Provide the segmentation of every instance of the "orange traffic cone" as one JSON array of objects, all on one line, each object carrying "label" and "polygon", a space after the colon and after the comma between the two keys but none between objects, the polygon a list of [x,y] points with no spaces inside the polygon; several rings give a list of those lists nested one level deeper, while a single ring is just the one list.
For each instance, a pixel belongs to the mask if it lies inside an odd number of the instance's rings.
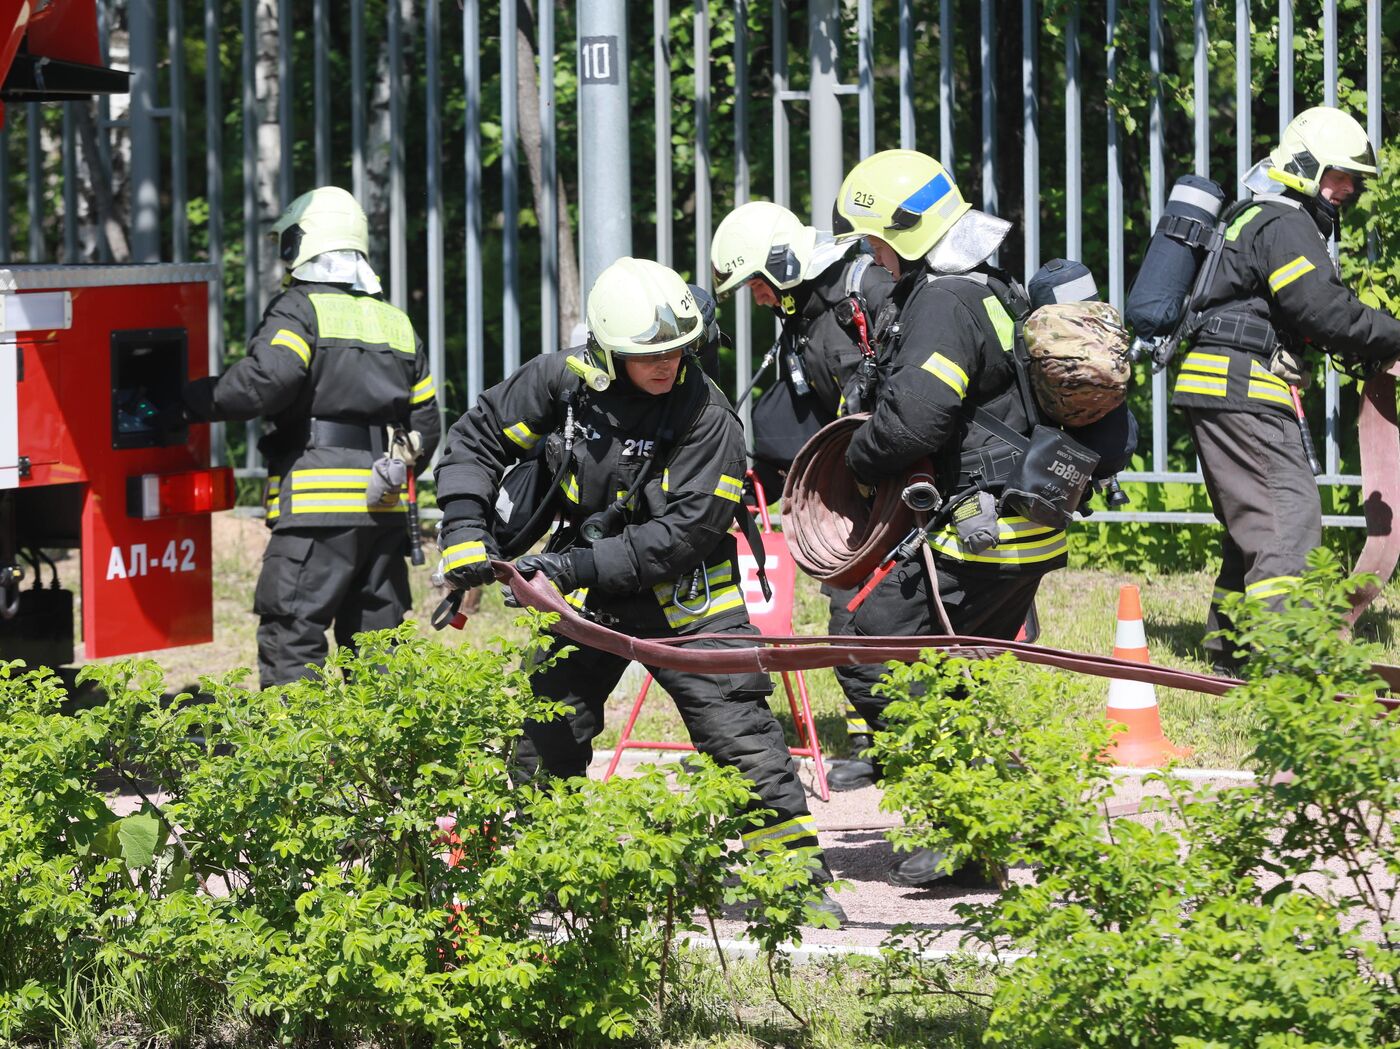
[{"label": "orange traffic cone", "polygon": [[[1174,746],[1162,733],[1154,687],[1151,683],[1114,679],[1110,683],[1107,702],[1106,717],[1127,726],[1127,731],[1117,734],[1105,752],[1105,758],[1127,767],[1156,767],[1164,765],[1171,759],[1188,756],[1190,750]],[[1136,585],[1123,585],[1120,592],[1113,657],[1146,664],[1150,662],[1143,623],[1139,591]]]}]

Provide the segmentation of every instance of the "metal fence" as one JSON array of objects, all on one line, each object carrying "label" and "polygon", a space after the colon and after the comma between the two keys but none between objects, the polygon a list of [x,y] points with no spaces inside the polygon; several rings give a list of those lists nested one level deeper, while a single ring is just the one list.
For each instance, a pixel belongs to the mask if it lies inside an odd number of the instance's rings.
[{"label": "metal fence", "polygon": [[[749,33],[751,0],[685,6],[654,0],[650,38],[628,38],[624,0],[591,0],[579,9],[573,52],[583,126],[593,87],[585,68],[589,44],[617,32],[622,98],[628,100],[627,66],[651,53],[652,82],[630,84],[633,112],[651,89],[654,97],[654,140],[630,145],[655,153],[653,200],[673,200],[673,112],[681,105],[693,111],[695,174],[693,277],[708,284],[713,192],[739,203],[758,195],[789,205],[806,195],[813,223],[824,227],[844,170],[855,159],[843,153],[852,117],[842,98],[852,94],[858,155],[898,145],[937,154],[963,185],[980,184],[980,208],[995,213],[1019,212],[1024,276],[1038,268],[1046,242],[1063,243],[1066,257],[1083,257],[1087,238],[1106,240],[1108,298],[1119,308],[1141,244],[1125,245],[1124,146],[1146,139],[1149,223],[1162,211],[1169,177],[1162,77],[1165,62],[1190,40],[1196,173],[1210,175],[1212,73],[1208,58],[1208,14],[1225,6],[1194,0],[1189,34],[1175,24],[1171,56],[1161,0],[1114,0],[1069,4],[1062,34],[1042,33],[1040,4],[965,0],[882,0],[880,26],[897,24],[896,54],[877,53],[876,0],[771,0],[766,33]],[[206,56],[237,47],[242,59],[242,97],[235,111],[242,155],[244,331],[252,331],[267,299],[267,275],[259,272],[257,10],[276,12],[281,204],[295,196],[293,161],[296,142],[311,138],[317,184],[335,180],[332,157],[350,150],[350,189],[364,200],[367,162],[367,97],[374,85],[366,38],[388,41],[388,296],[396,305],[409,306],[408,261],[426,268],[423,335],[437,376],[445,375],[448,305],[459,302],[465,395],[474,399],[487,373],[485,245],[500,237],[500,370],[507,373],[522,360],[522,290],[537,280],[522,278],[516,48],[499,48],[499,112],[483,111],[483,44],[516,39],[519,6],[466,0],[442,13],[440,0],[387,0],[382,23],[367,25],[367,0],[313,0],[314,68],[292,68],[293,0],[241,0],[239,24],[221,24],[219,16],[237,5],[203,0],[202,42]],[[205,153],[206,257],[217,262],[225,257],[224,217],[234,201],[223,183],[226,106],[218,63],[205,61],[203,87],[188,82],[188,53],[202,35],[184,22],[193,0],[100,0],[103,47],[114,24],[125,24],[133,79],[129,110],[117,121],[102,102],[96,178],[111,184],[115,141],[130,150],[130,241],[132,261],[190,258],[188,150]],[[1303,5],[1283,0],[1268,11],[1284,41],[1302,24],[1322,24],[1322,83],[1296,84],[1293,48],[1279,49],[1277,126],[1291,120],[1294,94],[1337,104],[1339,34],[1365,38],[1365,121],[1373,143],[1381,142],[1382,4],[1366,1],[1361,24],[1339,24],[1337,0]],[[535,10],[544,195],[538,222],[541,351],[560,345],[555,62],[571,60],[556,47],[556,7],[544,1]],[[1109,87],[1120,73],[1124,22],[1144,31],[1152,92],[1147,126],[1128,134],[1110,106],[1086,103],[1086,55],[1101,48]],[[616,177],[590,163],[582,140],[577,185],[583,284],[607,262],[610,243],[629,249],[636,223],[624,212],[622,240],[598,233],[617,199]],[[1234,166],[1226,185],[1252,165],[1251,4],[1234,0]],[[0,249],[9,258],[14,214],[42,214],[40,120],[31,107],[27,127],[28,200],[8,200],[9,131],[0,147]],[[1197,471],[1170,468],[1167,377],[1151,376],[1150,420],[1143,419],[1148,469],[1126,478],[1151,482],[1199,481]],[[1105,153],[1106,229],[1085,230],[1085,122],[1103,122]],[[349,18],[350,142],[332,142],[331,107],[345,92],[329,75],[330,20]],[[727,128],[711,117],[712,23],[733,25],[734,101]],[[78,180],[72,104],[65,104],[61,127],[64,260],[79,258],[74,186]],[[1328,369],[1323,485],[1355,485],[1360,478],[1341,469],[1342,390]],[[465,284],[446,286],[443,194],[462,194]],[[408,158],[404,62],[427,70],[420,112],[425,154]],[[694,93],[677,99],[672,86],[672,29],[688,8]],[[735,310],[736,390],[750,379],[754,333],[751,303],[741,291]],[[997,62],[1019,13],[1021,98],[997,98]],[[658,207],[654,242],[635,249],[681,269],[672,207]],[[443,84],[460,80],[462,154],[445,156]],[[768,184],[752,185],[750,136],[759,121],[772,121]],[[733,141],[734,185],[712,186],[710,148],[722,133]],[[1062,180],[1063,234],[1043,223],[1042,175]],[[1054,56],[1063,98],[1049,99],[1039,80],[1043,43],[1054,38],[1064,53]],[[224,359],[222,293],[211,295],[211,369]],[[877,79],[897,77],[897,119],[877,119]],[[488,180],[500,180],[500,230],[489,229],[481,208]],[[915,53],[937,26],[938,68],[915,75]],[[1020,149],[1020,203],[998,199],[1016,147]],[[807,157],[793,158],[793,107],[805,108]],[[194,106],[205,112],[205,142],[187,142],[186,120]],[[499,127],[499,162],[484,168],[483,129]],[[424,242],[409,245],[409,204],[426,215]],[[772,113],[755,112],[749,85],[765,78]],[[1209,515],[1123,513],[1094,519],[1209,519]],[[1040,142],[1049,129],[1063,138],[1064,156],[1042,156]],[[44,257],[39,223],[30,221],[28,258]],[[918,100],[926,113],[936,93],[937,126],[917,127]],[[255,477],[261,468],[251,439],[241,474]],[[977,167],[958,168],[960,136]],[[1010,149],[1001,130],[1010,118],[1020,125]],[[979,92],[959,91],[959,62]],[[792,191],[805,166],[806,194]],[[411,15],[419,30],[406,37],[404,20]],[[1360,524],[1360,518],[1330,518],[1328,524]],[[975,5],[978,22],[960,17]]]}]

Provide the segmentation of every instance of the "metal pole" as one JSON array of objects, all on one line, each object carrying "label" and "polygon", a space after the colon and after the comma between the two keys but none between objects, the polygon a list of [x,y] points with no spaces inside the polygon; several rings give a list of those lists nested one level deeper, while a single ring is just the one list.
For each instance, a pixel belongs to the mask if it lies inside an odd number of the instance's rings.
[{"label": "metal pole", "polygon": [[26,108],[27,152],[27,181],[29,218],[28,227],[28,262],[32,264],[46,261],[46,250],[44,234],[44,222],[42,152],[41,138],[42,114],[38,103],[29,103]]},{"label": "metal pole", "polygon": [[[440,0],[425,0],[425,117],[428,286],[427,290],[429,367],[435,382],[441,382],[444,375],[445,321],[444,251],[440,101]],[[444,415],[443,398],[438,398],[437,407],[440,421]]]},{"label": "metal pole", "polygon": [[404,101],[402,10],[402,0],[388,0],[388,38],[390,89],[389,113],[390,117],[390,185],[389,200],[390,222],[390,301],[401,309],[406,308],[408,286],[406,233]]},{"label": "metal pole", "polygon": [[[364,55],[364,0],[351,0],[351,122],[352,144],[352,188],[354,196],[363,204],[366,196],[366,165],[365,161],[366,121],[364,102],[365,86]],[[463,61],[474,60],[475,52],[469,52]]]},{"label": "metal pole", "polygon": [[[583,239],[581,267],[585,292],[590,289],[599,273],[619,257],[631,255],[630,127],[626,53],[626,0],[590,0],[578,6],[579,48],[579,114],[581,229],[588,229],[588,237]],[[697,93],[700,74],[697,69]]]},{"label": "metal pole", "polygon": [[1242,182],[1252,164],[1251,149],[1251,105],[1252,101],[1250,63],[1251,36],[1248,0],[1236,0],[1235,8],[1236,26],[1236,177],[1237,183]]},{"label": "metal pole", "polygon": [[[1381,24],[1380,0],[1367,0],[1366,16],[1367,34],[1367,54],[1366,73],[1367,95],[1367,127],[1368,137],[1374,150],[1379,152],[1382,142],[1382,137]],[[1377,232],[1372,229],[1368,241],[1368,258],[1373,263],[1377,260],[1379,249]]]},{"label": "metal pole", "polygon": [[955,179],[954,105],[955,75],[953,51],[953,15],[951,0],[940,0],[940,66],[939,89],[940,137],[940,159],[942,164]]},{"label": "metal pole", "polygon": [[840,35],[840,15],[838,0],[808,0],[809,54],[809,99],[811,224],[821,227],[827,226],[844,172],[841,110],[838,95],[838,43]]},{"label": "metal pole", "polygon": [[1293,0],[1279,0],[1279,44],[1278,48],[1279,66],[1279,135],[1292,119],[1294,108],[1294,50],[1293,45],[1294,29]]},{"label": "metal pole", "polygon": [[315,127],[315,179],[318,186],[328,185],[331,181],[330,165],[331,145],[331,95],[329,85],[329,38],[327,0],[314,0],[313,6],[314,38],[314,102]]},{"label": "metal pole", "polygon": [[[997,107],[994,39],[996,30],[995,6],[992,0],[981,0],[980,35],[980,57],[982,77],[981,106],[982,127],[981,148],[983,210],[995,216],[1000,211],[996,180],[996,113]],[[1000,252],[996,251],[988,258],[992,265],[998,265]]]},{"label": "metal pole", "polygon": [[859,0],[858,9],[858,92],[859,114],[859,143],[860,157],[864,159],[875,151],[875,104],[873,70],[873,38],[874,32],[872,0]]},{"label": "metal pole", "polygon": [[293,161],[294,140],[293,105],[295,93],[292,60],[293,41],[292,12],[292,0],[278,0],[278,118],[280,149],[279,185],[280,207],[285,209],[295,197]]},{"label": "metal pole", "polygon": [[[1107,105],[1107,188],[1108,210],[1109,302],[1120,311],[1123,307],[1124,295],[1123,189],[1122,180],[1122,164],[1119,143],[1119,127],[1113,108]],[[1106,26],[1107,48],[1107,84],[1110,91],[1115,84],[1117,75],[1117,50],[1115,41],[1118,18],[1118,0],[1107,0]]]},{"label": "metal pole", "polygon": [[1338,29],[1336,0],[1325,0],[1323,7],[1324,67],[1324,104],[1331,107],[1336,107],[1338,98]]},{"label": "metal pole", "polygon": [[653,11],[654,108],[655,136],[656,254],[657,261],[669,267],[673,264],[673,211],[672,188],[670,47],[669,31],[670,11],[669,0],[656,0]]},{"label": "metal pole", "polygon": [[183,0],[168,0],[168,44],[170,75],[171,220],[172,226],[172,260],[184,264],[189,258],[188,194],[186,165],[187,117],[185,82],[185,42]]},{"label": "metal pole", "polygon": [[1194,0],[1193,14],[1194,36],[1194,86],[1193,97],[1195,114],[1195,174],[1208,179],[1210,170],[1208,41],[1205,0]]},{"label": "metal pole", "polygon": [[916,137],[913,68],[914,34],[912,0],[899,0],[898,14],[899,20],[899,79],[900,119],[900,148],[914,150]]},{"label": "metal pole", "polygon": [[1035,0],[1022,0],[1022,18],[1023,52],[1022,56],[1023,150],[1024,274],[1027,282],[1040,266],[1040,207],[1037,78],[1038,42],[1038,20]]},{"label": "metal pole", "polygon": [[[97,148],[98,156],[94,159],[97,171],[94,177],[104,179],[109,186],[113,183],[112,163],[109,132],[111,118],[110,97],[104,93],[97,98]],[[99,261],[111,262],[113,258],[107,232],[107,225],[111,217],[107,197],[99,197],[97,208],[97,240]],[[99,53],[104,65],[110,64],[110,24],[111,16],[106,3],[98,3],[97,9]]]},{"label": "metal pole", "polygon": [[[1340,471],[1340,389],[1338,373],[1328,358],[1325,363],[1325,405],[1326,417],[1324,462],[1326,475],[1337,475]],[[1338,29],[1336,0],[1325,0],[1323,7],[1324,104],[1334,107],[1338,104]],[[1337,260],[1338,245],[1335,236],[1329,240],[1329,248],[1334,264]]]},{"label": "metal pole", "polygon": [[[734,0],[735,31],[734,57],[735,63],[735,150],[736,162],[735,203],[736,207],[749,201],[750,177],[748,152],[748,0]],[[735,321],[736,391],[747,388],[752,374],[752,312],[751,295],[746,286],[740,286],[732,297]],[[751,430],[751,408],[747,400],[737,407],[746,434]],[[712,268],[707,265],[704,272],[712,275]]]},{"label": "metal pole", "polygon": [[[261,293],[259,275],[258,217],[256,191],[258,109],[256,95],[255,62],[256,34],[254,0],[242,0],[242,71],[243,93],[242,103],[243,173],[245,324],[244,331],[244,349],[258,326],[261,311]],[[253,470],[258,464],[257,440],[258,428],[255,419],[245,423],[245,469]]]},{"label": "metal pole", "polygon": [[788,44],[787,33],[788,17],[787,0],[773,0],[772,9],[773,31],[773,156],[774,178],[773,201],[786,207],[790,201],[789,123],[782,95],[788,90]]},{"label": "metal pole", "polygon": [[[1165,204],[1165,181],[1163,107],[1161,80],[1163,48],[1160,0],[1149,0],[1149,60],[1152,92],[1150,115],[1150,183],[1149,196],[1151,229],[1155,229]],[[1166,371],[1156,371],[1152,378],[1152,469],[1159,472],[1166,469],[1167,447],[1167,426],[1166,411],[1169,397]]]},{"label": "metal pole", "polygon": [[157,61],[155,0],[130,0],[127,8],[132,76],[130,96],[131,182],[131,253],[133,262],[157,262],[161,258],[160,145],[155,120]]},{"label": "metal pole", "polygon": [[63,218],[64,261],[71,264],[78,262],[76,147],[76,136],[71,102],[64,102],[62,112],[62,168],[64,213]]},{"label": "metal pole", "polygon": [[697,4],[694,16],[694,62],[695,150],[695,191],[696,197],[695,220],[695,248],[696,254],[694,282],[704,288],[712,288],[712,274],[709,259],[712,230],[709,130],[710,120],[709,96],[710,92],[710,31],[707,4]]},{"label": "metal pole", "polygon": [[464,146],[464,186],[466,338],[466,377],[468,402],[474,403],[484,387],[484,310],[482,245],[480,95],[481,87],[480,57],[479,0],[465,0],[463,12]]},{"label": "metal pole", "polygon": [[541,221],[541,321],[542,352],[553,352],[561,347],[559,308],[559,249],[555,107],[555,14],[553,3],[538,4],[539,101],[542,145],[541,154],[543,194]]},{"label": "metal pole", "polygon": [[[206,197],[209,205],[208,226],[209,261],[218,267],[215,279],[210,282],[208,309],[208,373],[215,376],[221,372],[224,347],[223,221],[223,113],[221,95],[221,67],[218,17],[221,0],[205,0],[204,24],[206,57],[205,79],[206,171]],[[214,423],[210,429],[210,462],[217,465],[226,463],[226,428],[224,423]]]},{"label": "metal pole", "polygon": [[503,368],[506,375],[512,374],[519,366],[521,352],[520,307],[518,280],[518,192],[517,169],[518,111],[517,5],[509,0],[500,4],[501,86],[501,156],[503,215],[503,304],[502,337],[504,355]]},{"label": "metal pole", "polygon": [[1065,92],[1066,196],[1066,257],[1076,260],[1082,259],[1082,138],[1080,78],[1080,5],[1076,0],[1069,9],[1065,46],[1066,87]]}]

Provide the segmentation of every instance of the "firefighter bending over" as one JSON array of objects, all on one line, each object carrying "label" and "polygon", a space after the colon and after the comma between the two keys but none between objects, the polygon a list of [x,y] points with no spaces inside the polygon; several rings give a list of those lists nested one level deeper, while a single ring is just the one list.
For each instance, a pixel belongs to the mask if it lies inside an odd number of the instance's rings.
[{"label": "firefighter bending over", "polygon": [[[451,427],[436,473],[444,573],[448,586],[464,589],[490,583],[501,546],[491,524],[504,472],[545,441],[544,459],[555,480],[546,491],[565,522],[541,552],[520,557],[516,566],[527,575],[542,571],[583,614],[631,635],[650,638],[722,633],[741,639],[757,633],[747,619],[731,526],[740,510],[746,457],[742,429],[725,395],[704,375],[694,355],[707,334],[694,297],[678,274],[655,262],[623,257],[600,274],[587,299],[588,344],[580,350],[538,356],[489,391]],[[773,685],[765,673],[708,675],[649,667],[657,682],[673,697],[696,748],[747,775],[770,819],[744,837],[749,848],[816,846],[816,828],[780,726],[766,704]],[[563,661],[533,673],[535,693],[573,707],[564,719],[526,725],[527,736],[546,772],[561,777],[585,776],[608,698],[629,663],[623,658],[582,646]],[[728,641],[696,641],[695,648],[728,648]],[[842,918],[839,904],[824,896],[823,909]],[[824,860],[813,881],[830,881]]]},{"label": "firefighter bending over", "polygon": [[382,299],[380,282],[367,261],[368,237],[366,215],[349,192],[324,186],[297,198],[273,227],[288,274],[285,288],[269,305],[244,357],[219,376],[192,382],[184,391],[186,418],[193,421],[241,421],[263,416],[273,427],[258,443],[268,467],[266,498],[267,524],[272,529],[255,592],[260,680],[264,687],[291,682],[325,661],[328,629],[333,625],[337,644],[347,646],[356,632],[398,626],[411,604],[408,570],[406,471],[430,458],[441,434],[434,385],[425,351],[407,315]]},{"label": "firefighter bending over", "polygon": [[[774,351],[777,367],[771,388],[753,408],[754,468],[771,499],[780,493],[784,475],[805,439],[839,416],[871,410],[879,386],[874,334],[876,319],[888,302],[893,280],[888,272],[850,242],[838,243],[829,235],[804,224],[790,210],[772,202],[754,201],[737,207],[717,226],[711,251],[716,292],[718,296],[746,284],[758,305],[772,309],[783,327]],[[859,689],[855,667],[836,667],[836,677],[848,693],[846,719],[850,755],[858,755],[871,746],[870,729],[849,698],[851,688]],[[846,607],[856,591],[822,588],[830,603],[828,634],[849,634],[852,615]]]},{"label": "firefighter bending over", "polygon": [[[1010,223],[970,208],[940,163],[918,151],[892,150],[872,155],[849,171],[837,199],[832,227],[838,239],[865,236],[877,260],[896,277],[892,298],[898,309],[896,322],[881,331],[881,358],[889,361],[872,417],[853,434],[846,463],[864,485],[900,477],[926,456],[932,462],[940,495],[954,505],[951,525],[929,536],[941,598],[954,633],[1012,639],[1023,624],[1042,576],[1066,563],[1066,532],[997,507],[1011,468],[1019,460],[1012,442],[1030,433],[1039,413],[1015,370],[1015,318],[1027,312],[1022,288],[987,261],[1009,233]],[[857,635],[943,634],[921,554],[899,564],[870,594],[854,618]],[[920,850],[897,864],[890,877],[898,884],[923,884],[943,876],[941,856]],[[873,730],[884,729],[883,710],[889,699],[873,694],[884,668],[862,668],[855,704]],[[828,782],[848,788],[877,780],[880,770],[871,762],[852,762],[833,772]]]},{"label": "firefighter bending over", "polygon": [[[1214,279],[1202,290],[1202,314],[1175,384],[1172,405],[1185,409],[1214,513],[1227,530],[1207,624],[1208,633],[1231,627],[1219,606],[1225,595],[1242,592],[1275,605],[1305,568],[1307,552],[1321,542],[1321,498],[1304,448],[1294,394],[1311,376],[1310,348],[1360,362],[1381,362],[1400,356],[1400,320],[1361,303],[1340,281],[1327,242],[1337,231],[1339,209],[1360,194],[1363,180],[1378,173],[1372,146],[1360,124],[1339,109],[1315,106],[1296,117],[1285,129],[1279,146],[1245,178],[1254,198],[1236,208],[1226,227]],[[1233,673],[1240,665],[1232,644],[1213,637],[1205,644],[1218,668]]]}]

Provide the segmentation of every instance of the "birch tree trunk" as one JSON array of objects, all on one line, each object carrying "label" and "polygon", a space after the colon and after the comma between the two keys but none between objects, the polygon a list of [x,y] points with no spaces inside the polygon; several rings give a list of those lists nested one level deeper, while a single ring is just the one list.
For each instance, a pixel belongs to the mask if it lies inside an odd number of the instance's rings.
[{"label": "birch tree trunk", "polygon": [[271,236],[264,236],[289,202],[281,201],[279,182],[282,160],[279,108],[281,86],[278,73],[278,0],[255,0],[255,90],[258,102],[258,118],[256,127],[257,157],[255,188],[259,229],[258,243],[259,281],[261,297],[260,312],[277,292],[284,272],[277,244]]}]

